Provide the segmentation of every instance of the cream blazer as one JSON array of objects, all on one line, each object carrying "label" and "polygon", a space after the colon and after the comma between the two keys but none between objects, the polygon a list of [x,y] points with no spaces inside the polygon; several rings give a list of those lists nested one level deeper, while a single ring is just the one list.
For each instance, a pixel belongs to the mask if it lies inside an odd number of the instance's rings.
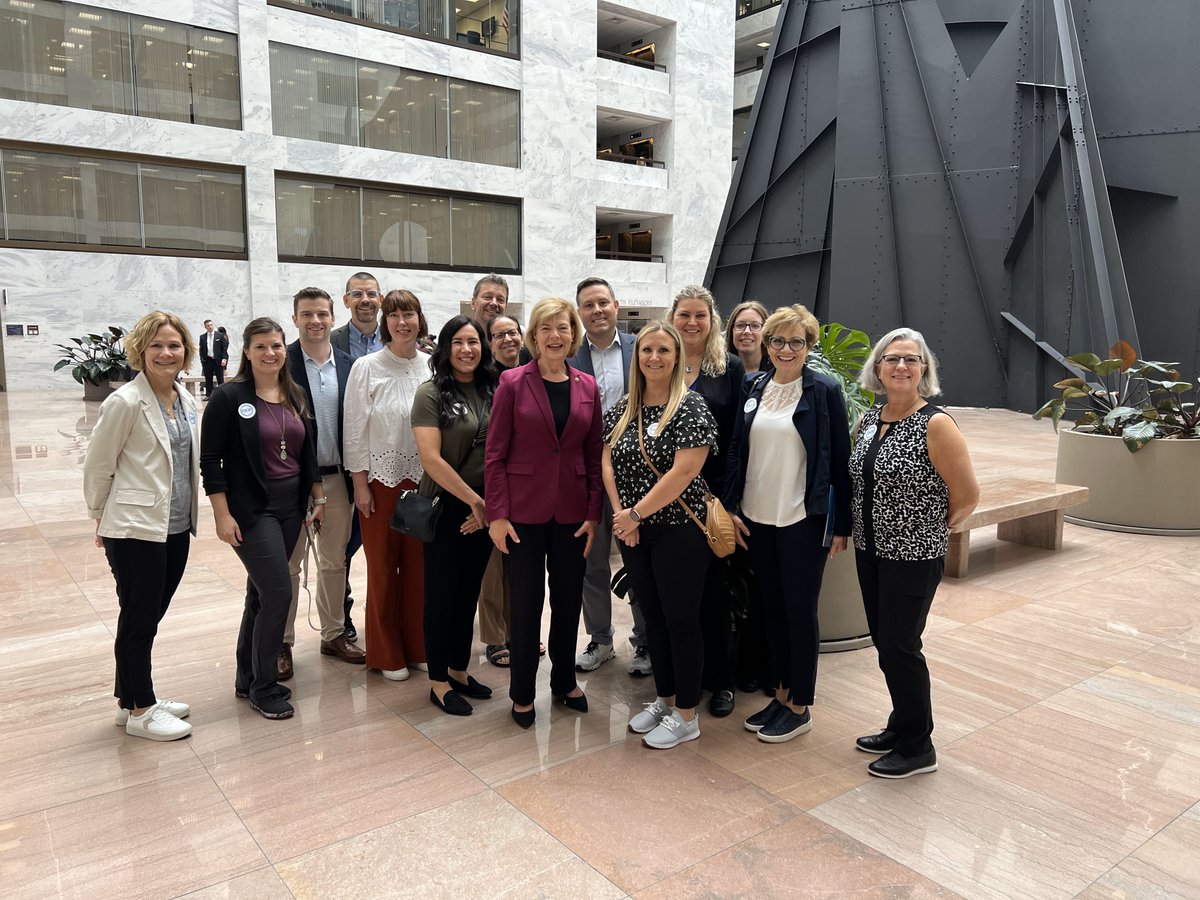
[{"label": "cream blazer", "polygon": [[[84,494],[89,517],[100,520],[99,535],[110,538],[129,538],[162,543],[168,538],[172,468],[169,436],[157,398],[144,374],[140,374],[131,382],[124,385],[104,401],[91,437],[84,464]],[[195,401],[182,385],[176,384],[184,415],[190,427],[192,443],[190,482],[192,486],[191,532],[195,536],[197,523],[200,444]]]}]

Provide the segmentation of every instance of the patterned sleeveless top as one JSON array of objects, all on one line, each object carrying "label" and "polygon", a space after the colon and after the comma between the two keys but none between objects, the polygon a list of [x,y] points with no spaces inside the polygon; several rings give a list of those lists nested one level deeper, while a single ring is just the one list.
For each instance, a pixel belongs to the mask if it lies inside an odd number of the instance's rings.
[{"label": "patterned sleeveless top", "polygon": [[852,482],[853,539],[856,549],[887,559],[907,561],[929,560],[945,555],[948,547],[948,518],[949,498],[947,486],[931,462],[926,444],[929,418],[944,411],[929,403],[905,418],[889,424],[885,432],[880,426],[882,406],[871,409],[861,419],[858,439],[848,463]]}]

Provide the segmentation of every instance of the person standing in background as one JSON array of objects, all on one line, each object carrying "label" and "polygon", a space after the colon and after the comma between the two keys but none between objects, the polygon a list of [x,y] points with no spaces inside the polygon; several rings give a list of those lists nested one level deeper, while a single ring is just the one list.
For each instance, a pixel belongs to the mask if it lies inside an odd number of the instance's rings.
[{"label": "person standing in background", "polygon": [[205,383],[203,389],[204,395],[209,398],[212,394],[214,381],[219,387],[224,381],[224,375],[228,360],[228,340],[223,331],[215,330],[212,319],[206,319],[204,323],[205,333],[201,335],[198,348]]}]

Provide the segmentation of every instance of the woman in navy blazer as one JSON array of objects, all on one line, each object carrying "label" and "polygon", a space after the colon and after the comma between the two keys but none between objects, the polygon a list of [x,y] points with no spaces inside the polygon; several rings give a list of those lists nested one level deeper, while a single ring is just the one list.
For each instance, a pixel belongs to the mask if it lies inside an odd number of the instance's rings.
[{"label": "woman in navy blazer", "polygon": [[761,329],[773,368],[747,378],[730,448],[722,500],[747,543],[756,578],[775,685],[775,700],[744,722],[763,742],[783,742],[811,730],[809,707],[814,700],[819,642],[817,606],[825,561],[845,549],[852,529],[849,470],[850,439],[845,404],[837,382],[806,367],[807,354],[819,337],[819,322],[803,305],[777,308]]},{"label": "woman in navy blazer", "polygon": [[540,626],[548,568],[551,617],[548,647],[551,666],[550,690],[570,708],[584,713],[588,702],[575,681],[574,653],[581,608],[584,571],[602,504],[601,457],[602,404],[595,379],[570,367],[565,361],[578,350],[584,330],[573,303],[557,298],[544,298],[531,312],[524,341],[534,361],[504,372],[494,396],[486,447],[485,482],[486,510],[492,542],[508,556],[511,591],[510,651],[512,716],[519,725],[529,728],[533,723]]}]

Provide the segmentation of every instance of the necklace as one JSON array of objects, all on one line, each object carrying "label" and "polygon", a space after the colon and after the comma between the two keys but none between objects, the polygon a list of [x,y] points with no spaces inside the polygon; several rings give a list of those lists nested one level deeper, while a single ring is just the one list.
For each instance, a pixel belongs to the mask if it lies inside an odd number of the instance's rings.
[{"label": "necklace", "polygon": [[279,429],[280,434],[279,449],[279,456],[280,460],[286,460],[288,457],[287,453],[284,426],[276,417],[269,402],[264,399],[264,403],[273,422]]}]

